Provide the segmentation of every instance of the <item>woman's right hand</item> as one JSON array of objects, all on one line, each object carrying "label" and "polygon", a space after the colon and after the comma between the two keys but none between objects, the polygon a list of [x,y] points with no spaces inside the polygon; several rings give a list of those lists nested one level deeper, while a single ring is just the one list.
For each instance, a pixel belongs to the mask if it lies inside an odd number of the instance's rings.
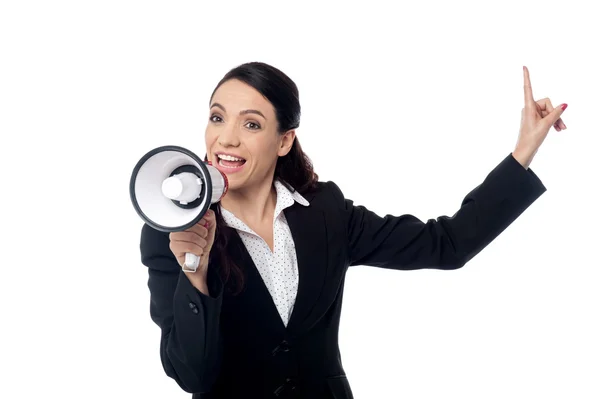
[{"label": "woman's right hand", "polygon": [[208,257],[214,241],[216,229],[216,223],[214,211],[209,209],[202,219],[195,225],[185,231],[175,232],[171,232],[169,236],[170,240],[170,249],[175,256],[180,266],[183,267],[186,253],[191,253],[200,257],[200,262],[196,272],[186,273],[190,279],[195,279],[201,277],[205,279],[208,265]]}]

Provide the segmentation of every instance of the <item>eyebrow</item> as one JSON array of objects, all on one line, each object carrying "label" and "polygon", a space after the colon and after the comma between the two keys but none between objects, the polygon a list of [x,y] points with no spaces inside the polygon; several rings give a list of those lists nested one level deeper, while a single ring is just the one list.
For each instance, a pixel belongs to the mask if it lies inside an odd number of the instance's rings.
[{"label": "eyebrow", "polygon": [[[267,119],[264,115],[263,113],[258,110],[252,109],[245,109],[247,110],[243,110],[238,114],[242,115],[251,114],[255,114],[259,115],[266,120]],[[210,108],[216,107],[219,108],[225,112],[226,112],[225,107],[219,103],[213,103]]]}]

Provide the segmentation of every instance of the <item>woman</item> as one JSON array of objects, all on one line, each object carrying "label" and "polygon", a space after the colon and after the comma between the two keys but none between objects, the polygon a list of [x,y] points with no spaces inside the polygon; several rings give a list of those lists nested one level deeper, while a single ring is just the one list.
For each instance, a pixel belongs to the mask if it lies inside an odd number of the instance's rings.
[{"label": "woman", "polygon": [[[160,353],[165,372],[195,398],[266,398],[270,397],[353,398],[342,364],[337,342],[345,274],[349,265],[365,265],[402,270],[427,268],[452,270],[462,267],[513,222],[513,221],[547,189],[528,166],[552,125],[558,130],[567,128],[559,117],[565,109],[553,107],[548,99],[533,101],[528,72],[524,67],[525,101],[517,146],[465,199],[454,217],[443,216],[423,222],[411,215],[381,217],[346,198],[333,182],[319,182],[295,134],[301,116],[297,87],[282,71],[263,63],[248,63],[231,70],[217,86],[211,97],[206,139],[207,160],[229,177],[229,193],[196,225],[187,231],[168,234],[143,226],[141,238],[142,262],[148,267],[152,318],[162,330]],[[201,265],[195,273],[182,270],[186,251],[201,256]]]}]

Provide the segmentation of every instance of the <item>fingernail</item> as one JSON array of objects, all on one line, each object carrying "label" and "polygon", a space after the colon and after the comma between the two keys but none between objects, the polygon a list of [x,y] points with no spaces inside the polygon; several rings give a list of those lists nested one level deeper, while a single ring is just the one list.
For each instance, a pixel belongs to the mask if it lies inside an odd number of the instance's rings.
[{"label": "fingernail", "polygon": [[568,104],[564,103],[559,106],[561,107],[563,111],[567,108]]}]

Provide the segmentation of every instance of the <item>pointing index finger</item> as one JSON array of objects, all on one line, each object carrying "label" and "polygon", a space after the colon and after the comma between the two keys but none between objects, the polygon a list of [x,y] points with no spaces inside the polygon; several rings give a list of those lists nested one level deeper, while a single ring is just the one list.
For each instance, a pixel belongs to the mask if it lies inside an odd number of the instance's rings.
[{"label": "pointing index finger", "polygon": [[534,108],[535,110],[535,101],[533,97],[533,94],[530,80],[528,68],[525,66],[523,66],[524,80],[524,93],[525,107],[528,108]]}]

